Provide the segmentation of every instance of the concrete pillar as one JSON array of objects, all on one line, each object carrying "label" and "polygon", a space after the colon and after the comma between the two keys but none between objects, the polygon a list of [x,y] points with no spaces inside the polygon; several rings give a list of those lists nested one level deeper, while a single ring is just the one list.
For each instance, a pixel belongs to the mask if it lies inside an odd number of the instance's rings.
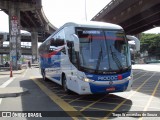
[{"label": "concrete pillar", "polygon": [[34,62],[38,61],[38,33],[36,32],[31,32],[31,36],[32,46],[32,63],[36,63]]},{"label": "concrete pillar", "polygon": [[1,54],[0,57],[0,64],[3,64],[3,54]]},{"label": "concrete pillar", "polygon": [[9,1],[9,29],[10,45],[10,62],[12,63],[12,67],[14,70],[18,70],[19,66],[18,68],[19,59],[21,55],[21,42],[20,27],[20,13],[19,4],[17,4],[17,3],[13,1]]},{"label": "concrete pillar", "polygon": [[[1,54],[0,57],[0,64],[3,64],[3,54]],[[3,39],[0,39],[0,47],[3,47]]]}]

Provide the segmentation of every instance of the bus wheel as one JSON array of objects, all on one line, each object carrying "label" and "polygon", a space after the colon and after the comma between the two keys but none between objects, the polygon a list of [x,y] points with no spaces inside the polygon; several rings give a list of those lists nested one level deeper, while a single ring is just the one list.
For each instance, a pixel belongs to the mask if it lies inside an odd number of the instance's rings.
[{"label": "bus wheel", "polygon": [[42,75],[43,80],[46,81],[46,77],[45,70],[43,69],[41,69]]},{"label": "bus wheel", "polygon": [[63,79],[63,88],[66,93],[69,93],[69,90],[67,86],[67,81],[65,76],[64,75],[62,81]]}]

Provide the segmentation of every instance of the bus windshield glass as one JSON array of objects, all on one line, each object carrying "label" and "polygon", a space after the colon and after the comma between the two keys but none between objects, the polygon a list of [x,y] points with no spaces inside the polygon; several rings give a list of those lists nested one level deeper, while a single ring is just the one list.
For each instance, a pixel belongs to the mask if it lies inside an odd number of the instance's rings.
[{"label": "bus windshield glass", "polygon": [[121,30],[113,30],[97,29],[77,28],[77,31],[76,31],[79,38],[80,44],[79,59],[80,57],[80,67],[92,71],[96,72],[103,71],[110,72],[123,70],[129,67],[130,65],[129,53],[128,44],[125,38],[124,32]]}]

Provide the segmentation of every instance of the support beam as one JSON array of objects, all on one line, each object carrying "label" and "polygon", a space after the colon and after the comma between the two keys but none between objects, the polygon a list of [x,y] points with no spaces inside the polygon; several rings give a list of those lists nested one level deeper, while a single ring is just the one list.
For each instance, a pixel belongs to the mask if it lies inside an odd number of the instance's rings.
[{"label": "support beam", "polygon": [[24,12],[25,15],[32,25],[36,28],[37,27],[34,20],[33,21],[31,17],[30,17],[28,12]]},{"label": "support beam", "polygon": [[[3,64],[3,54],[0,54],[0,64]],[[3,47],[3,39],[0,39],[0,47]]]},{"label": "support beam", "polygon": [[18,65],[18,61],[21,55],[21,41],[20,26],[20,10],[18,4],[14,4],[14,2],[13,1],[9,1],[9,27],[10,43],[10,62],[12,63],[12,67],[14,70],[18,70],[20,67]]},{"label": "support beam", "polygon": [[0,48],[1,46],[2,44],[3,46],[3,38],[0,38]]},{"label": "support beam", "polygon": [[1,0],[0,4],[0,8],[3,9],[9,9],[8,2],[12,2],[13,1],[14,3],[15,4],[20,7],[18,8],[23,11],[36,10],[37,8],[41,8],[42,6],[41,0],[32,0],[32,3],[31,0],[22,0],[24,1],[21,0]]},{"label": "support beam", "polygon": [[33,63],[37,62],[38,58],[38,33],[34,31],[35,32],[31,32],[31,36],[32,46],[32,63]]}]

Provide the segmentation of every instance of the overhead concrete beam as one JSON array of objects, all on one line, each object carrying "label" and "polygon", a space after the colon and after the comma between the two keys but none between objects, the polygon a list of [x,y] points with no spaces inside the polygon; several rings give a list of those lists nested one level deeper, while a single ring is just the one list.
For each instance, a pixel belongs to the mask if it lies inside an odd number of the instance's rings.
[{"label": "overhead concrete beam", "polygon": [[21,24],[20,28],[23,30],[31,31],[35,30],[40,33],[46,33],[42,35],[44,36],[43,37],[53,33],[53,32],[57,30],[57,28],[50,23],[44,13],[43,8],[42,10],[42,5],[41,0],[4,0],[0,2],[0,9],[2,9],[5,13],[9,14],[8,10],[10,9],[9,4],[9,2],[11,2],[17,6],[18,6],[18,8],[21,12],[20,11],[21,15]]},{"label": "overhead concrete beam", "polygon": [[44,21],[43,21],[41,16],[38,10],[35,11],[37,17],[38,17],[39,20],[42,26],[44,23]]},{"label": "overhead concrete beam", "polygon": [[40,5],[36,5],[36,7],[34,4],[30,4],[22,3],[21,4],[20,10],[23,11],[33,11],[37,9],[39,9],[43,6]]},{"label": "overhead concrete beam", "polygon": [[31,19],[29,15],[25,12],[24,13],[27,18],[28,20],[29,18],[29,20],[33,25],[35,29],[37,26],[34,21],[34,20]]},{"label": "overhead concrete beam", "polygon": [[4,10],[2,9],[8,9],[9,7],[8,1],[4,1],[4,0],[3,1],[1,0],[0,3],[0,9]]},{"label": "overhead concrete beam", "polygon": [[[141,1],[134,3],[136,4],[130,5],[129,9],[128,7],[122,11],[116,14],[113,14],[116,16],[116,20],[115,17],[110,18],[110,21],[114,22],[112,23],[117,23],[117,24],[121,23],[121,22],[133,17],[134,16],[138,14],[148,10],[148,12],[150,12],[150,14],[154,12],[150,11],[149,10],[150,8],[159,3],[159,0],[153,0],[155,1],[148,0],[142,1],[144,0],[139,0]],[[141,14],[141,18],[142,17],[141,19],[144,19],[145,16],[146,18],[146,15]],[[145,3],[147,2],[148,4]],[[130,2],[129,0],[128,2]],[[149,13],[147,14],[149,15]],[[107,19],[107,16],[106,17]]]},{"label": "overhead concrete beam", "polygon": [[[26,1],[26,2],[13,1],[14,3],[15,4],[20,7],[18,8],[22,11],[30,11],[34,10],[39,9],[42,7],[41,2],[41,0],[37,0],[34,2],[28,1],[27,3],[27,0]],[[0,8],[3,9],[7,9],[8,11],[9,7],[9,2],[13,0],[1,0],[0,3]]]},{"label": "overhead concrete beam", "polygon": [[[57,30],[57,28],[51,24],[45,15],[44,11],[42,10],[44,9],[41,9],[40,14],[42,17],[41,18],[45,19],[42,21],[45,21],[45,24],[46,22],[45,27],[46,25],[46,23],[49,27],[49,29],[48,33],[52,34],[53,32]],[[48,31],[48,28],[47,29]],[[51,31],[51,29],[52,29],[52,30]]]}]

